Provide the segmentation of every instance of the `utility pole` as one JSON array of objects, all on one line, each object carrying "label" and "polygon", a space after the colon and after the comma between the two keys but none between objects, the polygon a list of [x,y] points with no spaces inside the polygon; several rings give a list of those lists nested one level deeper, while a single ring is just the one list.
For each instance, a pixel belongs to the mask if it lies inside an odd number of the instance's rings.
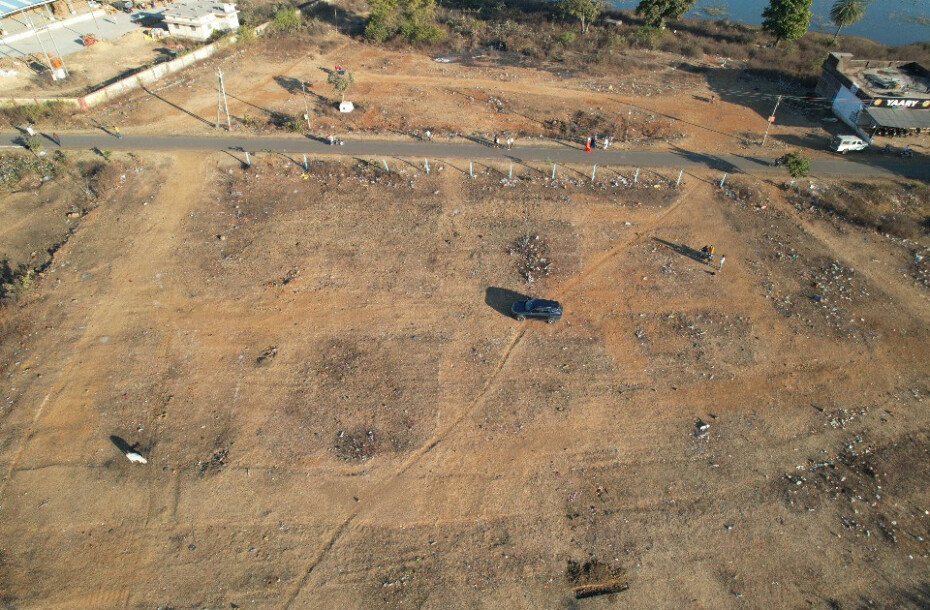
[{"label": "utility pole", "polygon": [[101,30],[94,11],[94,8],[90,7],[90,13],[94,21],[96,29],[99,35],[100,33],[101,35]]},{"label": "utility pole", "polygon": [[222,70],[217,70],[218,80],[218,101],[216,127],[218,129],[220,125],[221,111],[225,111],[227,125],[228,131],[231,131],[231,122],[228,109],[228,105],[223,78]]},{"label": "utility pole", "polygon": [[26,12],[25,14],[26,18],[36,37],[42,51],[46,58],[50,71],[54,72],[54,68],[47,52],[35,26],[30,16]]},{"label": "utility pole", "polygon": [[628,117],[625,130],[624,138],[624,142],[628,141],[629,130],[631,121],[632,113],[632,102],[630,102],[628,109]]},{"label": "utility pole", "polygon": [[768,118],[768,122],[761,146],[763,149],[771,126],[774,122],[775,118],[775,114],[783,96],[779,95],[776,102],[775,106],[771,114]]},{"label": "utility pole", "polygon": [[305,108],[305,118],[307,122],[308,128],[308,132],[311,128],[309,113],[309,109],[305,84],[302,80],[301,83]]},{"label": "utility pole", "polygon": [[47,22],[46,31],[49,35],[53,46],[65,72],[65,76],[67,77],[69,76],[69,72],[63,60],[63,56],[57,46],[57,44]]}]

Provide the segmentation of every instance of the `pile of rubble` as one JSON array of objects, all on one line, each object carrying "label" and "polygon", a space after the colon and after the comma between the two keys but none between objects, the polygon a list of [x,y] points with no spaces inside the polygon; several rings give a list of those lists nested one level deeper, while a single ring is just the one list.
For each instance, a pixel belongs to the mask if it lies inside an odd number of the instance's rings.
[{"label": "pile of rubble", "polygon": [[209,460],[205,461],[201,460],[197,464],[201,474],[205,474],[209,471],[222,471],[228,463],[229,450],[225,448],[221,448],[214,451]]},{"label": "pile of rubble", "polygon": [[518,271],[523,279],[530,285],[539,278],[551,275],[553,268],[551,261],[548,257],[548,248],[546,242],[542,240],[538,234],[526,234],[514,240],[508,249],[508,255],[518,257]]},{"label": "pile of rubble", "polygon": [[920,284],[926,288],[930,288],[930,247],[921,252],[915,251],[911,273],[915,280]]},{"label": "pile of rubble", "polygon": [[828,426],[833,429],[844,429],[851,423],[864,416],[869,411],[869,407],[867,406],[857,409],[853,409],[839,408],[826,412],[827,420],[823,426]]},{"label": "pile of rubble", "polygon": [[351,461],[365,461],[371,459],[378,451],[380,438],[376,435],[376,431],[372,428],[360,428],[350,432],[338,430],[334,446],[334,450],[337,456],[344,460]]}]

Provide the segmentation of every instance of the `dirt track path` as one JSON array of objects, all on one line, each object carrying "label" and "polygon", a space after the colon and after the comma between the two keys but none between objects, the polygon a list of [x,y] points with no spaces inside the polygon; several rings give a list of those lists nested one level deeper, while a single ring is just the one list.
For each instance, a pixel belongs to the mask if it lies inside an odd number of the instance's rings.
[{"label": "dirt track path", "polygon": [[845,236],[839,236],[833,228],[822,223],[805,219],[792,208],[786,207],[805,232],[823,244],[845,264],[863,274],[871,283],[888,296],[891,303],[905,308],[910,315],[930,325],[930,312],[927,295],[912,281],[903,281],[899,269],[889,269],[888,265],[872,258],[870,251],[854,243],[854,237],[858,242],[858,233],[854,230]]},{"label": "dirt track path", "polygon": [[[439,445],[453,435],[462,423],[478,410],[483,404],[513,356],[517,353],[526,334],[532,330],[532,322],[524,322],[516,326],[498,362],[476,395],[446,421],[425,444],[408,456],[393,473],[380,483],[376,483],[366,497],[340,522],[331,530],[324,543],[311,557],[301,579],[286,600],[283,608],[291,608],[309,584],[314,571],[327,555],[350,530],[353,523],[362,515],[377,509],[382,498],[389,495],[406,473],[419,463]],[[653,231],[675,213],[680,211],[688,203],[695,200],[694,193],[701,183],[694,181],[674,203],[631,237],[618,243],[605,253],[588,264],[576,275],[565,282],[554,292],[560,298],[569,293],[600,269],[606,263],[633,245],[651,237]],[[450,173],[446,178],[453,182],[458,179]]]}]

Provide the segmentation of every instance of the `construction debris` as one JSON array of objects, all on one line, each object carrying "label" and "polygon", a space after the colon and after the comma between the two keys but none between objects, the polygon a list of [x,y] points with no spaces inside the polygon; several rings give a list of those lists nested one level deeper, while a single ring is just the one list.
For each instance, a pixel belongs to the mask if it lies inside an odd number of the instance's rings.
[{"label": "construction debris", "polygon": [[525,234],[514,241],[508,248],[508,255],[518,257],[518,271],[527,284],[531,284],[540,278],[551,275],[553,268],[551,261],[548,257],[548,247],[538,234]]}]

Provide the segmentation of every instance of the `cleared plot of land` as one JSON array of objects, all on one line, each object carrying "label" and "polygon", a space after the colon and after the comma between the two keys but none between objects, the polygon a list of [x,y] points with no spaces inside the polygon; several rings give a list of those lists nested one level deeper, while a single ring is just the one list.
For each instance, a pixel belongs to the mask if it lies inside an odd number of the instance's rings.
[{"label": "cleared plot of land", "polygon": [[[127,170],[79,225],[40,281],[3,312],[0,454],[0,593],[10,607],[384,607],[742,607],[855,606],[864,600],[901,608],[927,604],[929,528],[927,291],[912,274],[914,243],[827,221],[761,183],[727,196],[694,175],[677,191],[658,178],[632,189],[608,174],[594,187],[580,174],[550,184],[540,170],[521,168],[512,182],[494,167],[469,180],[460,161],[389,175],[371,165],[315,161],[308,172],[279,155],[262,154],[248,172],[227,156],[164,158]],[[505,312],[521,294],[561,298],[567,309],[562,324],[516,323]],[[524,235],[541,236],[553,273],[527,286],[509,248]],[[728,257],[722,272],[694,256],[707,243]],[[148,465],[131,464],[116,446],[137,444]]]}]

